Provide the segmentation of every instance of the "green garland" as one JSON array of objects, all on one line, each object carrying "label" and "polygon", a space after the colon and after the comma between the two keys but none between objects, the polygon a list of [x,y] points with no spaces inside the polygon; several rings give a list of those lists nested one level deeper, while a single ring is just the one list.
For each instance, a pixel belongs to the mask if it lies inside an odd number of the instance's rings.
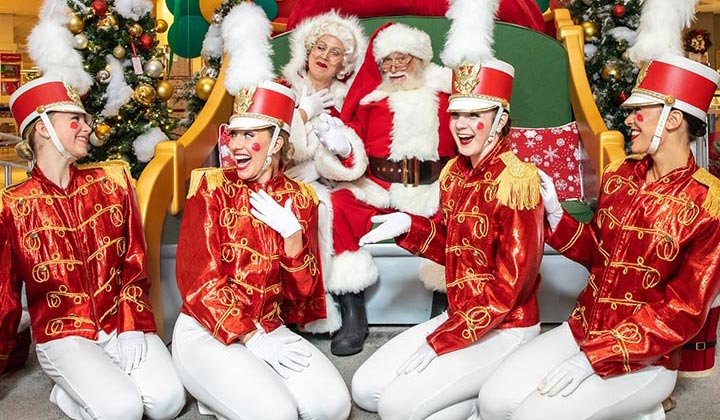
[{"label": "green garland", "polygon": [[[95,15],[92,6],[93,0],[80,0],[88,9],[83,10],[73,2],[68,2],[74,13],[84,21],[84,34],[88,41],[87,48],[80,51],[83,58],[85,71],[95,78],[95,83],[83,101],[86,110],[95,116],[94,127],[106,124],[112,129],[103,146],[90,146],[88,156],[82,161],[87,162],[103,161],[110,159],[122,159],[129,162],[134,177],[138,177],[147,163],[138,161],[133,149],[133,141],[152,127],[158,127],[171,139],[176,138],[172,133],[177,124],[177,120],[171,116],[171,111],[164,102],[156,100],[149,104],[143,104],[133,97],[121,108],[116,116],[103,117],[99,114],[105,108],[107,84],[99,80],[97,76],[101,71],[106,70],[106,56],[111,55],[117,46],[122,46],[126,52],[126,60],[133,56],[133,49],[144,65],[148,60],[155,59],[163,63],[163,51],[157,49],[156,20],[149,14],[142,16],[137,22],[123,17],[114,11],[115,0],[104,0],[108,7],[106,16],[112,15],[118,24],[109,28],[101,28],[100,23],[105,17]],[[138,75],[134,73],[132,65],[124,69],[125,82],[134,90],[143,82],[155,88],[159,79],[152,78],[144,74]],[[138,23],[142,28],[142,34],[149,34],[153,40],[153,47],[145,51],[139,46],[139,37],[132,37],[129,28]]]},{"label": "green garland", "polygon": [[564,4],[570,11],[573,18],[578,24],[593,22],[597,25],[598,35],[591,40],[586,39],[586,48],[589,43],[598,49],[589,58],[586,54],[586,70],[595,101],[608,128],[621,131],[625,135],[626,141],[626,150],[629,150],[629,129],[623,124],[628,112],[618,106],[631,94],[638,71],[637,67],[630,61],[626,53],[628,46],[627,41],[616,39],[610,32],[615,28],[624,27],[636,31],[639,23],[642,0],[569,0]]}]

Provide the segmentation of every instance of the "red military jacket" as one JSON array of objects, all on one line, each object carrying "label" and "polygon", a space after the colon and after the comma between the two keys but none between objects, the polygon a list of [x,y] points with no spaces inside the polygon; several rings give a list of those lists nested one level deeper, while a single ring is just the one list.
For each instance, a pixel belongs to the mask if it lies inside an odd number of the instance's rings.
[{"label": "red military jacket", "polygon": [[[186,205],[180,231],[176,262],[176,279],[183,303],[182,312],[191,316],[208,329],[217,339],[226,344],[236,341],[241,335],[256,329],[256,322],[269,332],[286,323],[304,323],[325,317],[325,301],[317,243],[317,198],[313,190],[305,184],[292,180],[279,171],[265,185],[241,180],[235,168],[205,168],[193,171]],[[291,198],[293,211],[301,224],[304,248],[294,258],[284,254],[283,238],[271,228],[250,214],[250,191],[264,190],[282,205]]]},{"label": "red military jacket", "polygon": [[587,286],[581,293],[568,322],[576,340],[589,359],[596,373],[605,377],[631,372],[652,365],[660,365],[673,370],[678,369],[681,347],[699,331],[720,285],[720,180],[697,166],[692,154],[685,166],[675,170],[653,183],[645,184],[646,174],[652,162],[651,157],[635,155],[609,165],[603,176],[598,209],[590,223],[584,224],[564,214],[554,233],[548,232],[548,243],[568,257],[586,266],[590,272]]},{"label": "red military jacket", "polygon": [[83,166],[70,166],[70,183],[63,189],[47,179],[38,166],[33,169],[29,178],[0,192],[0,367],[12,348],[21,310],[20,294],[21,284],[25,283],[34,340],[41,343],[68,336],[79,336],[96,340],[98,331],[155,331],[155,323],[148,299],[150,282],[145,271],[146,246],[140,217],[127,164],[116,161]]},{"label": "red military jacket", "polygon": [[410,231],[398,240],[398,244],[413,253],[430,259],[445,266],[449,318],[426,338],[438,355],[464,348],[480,339],[483,335],[495,328],[529,327],[538,323],[539,318],[536,294],[540,281],[539,269],[543,253],[543,222],[544,212],[540,197],[540,185],[536,168],[532,165],[521,162],[513,153],[505,141],[500,141],[488,155],[473,169],[468,157],[459,156],[450,161],[440,177],[441,199],[441,210],[433,220],[413,215]]}]

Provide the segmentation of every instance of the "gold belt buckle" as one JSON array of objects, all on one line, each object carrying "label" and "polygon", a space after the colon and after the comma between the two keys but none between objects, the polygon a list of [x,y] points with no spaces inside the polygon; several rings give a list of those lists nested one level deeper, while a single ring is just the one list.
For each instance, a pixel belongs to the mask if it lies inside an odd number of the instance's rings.
[{"label": "gold belt buckle", "polygon": [[412,176],[412,186],[416,188],[419,184],[419,162],[417,158],[413,158],[409,159],[410,163],[413,166],[410,170],[408,167],[408,159],[404,157],[401,163],[401,167],[403,184],[406,188],[408,185],[408,175],[411,170]]}]

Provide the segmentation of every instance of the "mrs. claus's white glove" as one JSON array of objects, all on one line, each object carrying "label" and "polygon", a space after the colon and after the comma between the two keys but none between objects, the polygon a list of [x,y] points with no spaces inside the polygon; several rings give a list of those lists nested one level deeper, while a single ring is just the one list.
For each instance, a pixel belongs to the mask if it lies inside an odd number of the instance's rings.
[{"label": "mrs. claus's white glove", "polygon": [[308,121],[317,116],[325,112],[329,112],[325,110],[331,107],[335,104],[334,95],[327,89],[323,89],[309,95],[307,86],[303,86],[298,108],[305,112]]},{"label": "mrs. claus's white glove", "polygon": [[345,158],[350,155],[351,149],[350,143],[346,136],[346,133],[342,129],[343,125],[342,121],[335,117],[325,114],[321,114],[313,124],[317,136],[319,140],[330,152],[334,153],[343,158]]}]

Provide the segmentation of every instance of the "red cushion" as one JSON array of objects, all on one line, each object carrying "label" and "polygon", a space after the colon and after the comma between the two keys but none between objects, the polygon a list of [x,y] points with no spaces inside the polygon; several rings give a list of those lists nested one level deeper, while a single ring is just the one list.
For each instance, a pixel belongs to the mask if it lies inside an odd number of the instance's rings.
[{"label": "red cushion", "polygon": [[[423,16],[444,16],[448,7],[448,2],[439,0],[368,0],[358,1],[336,0],[304,0],[296,2],[290,14],[288,24],[289,31],[305,19],[334,9],[343,14],[355,15],[361,18],[368,17],[412,15]],[[497,20],[524,26],[542,32],[544,31],[544,22],[541,11],[535,0],[501,0],[497,16]]]},{"label": "red cushion", "polygon": [[230,167],[237,166],[237,163],[234,158],[229,148],[229,144],[230,140],[229,130],[227,130],[228,124],[220,124],[218,131],[218,144],[220,167]]},{"label": "red cushion", "polygon": [[576,123],[572,122],[563,126],[548,128],[512,128],[508,138],[511,143],[511,147],[518,157],[526,162],[531,162],[554,179],[558,196],[561,201],[574,200],[579,200],[583,198],[582,184],[580,139]]}]

